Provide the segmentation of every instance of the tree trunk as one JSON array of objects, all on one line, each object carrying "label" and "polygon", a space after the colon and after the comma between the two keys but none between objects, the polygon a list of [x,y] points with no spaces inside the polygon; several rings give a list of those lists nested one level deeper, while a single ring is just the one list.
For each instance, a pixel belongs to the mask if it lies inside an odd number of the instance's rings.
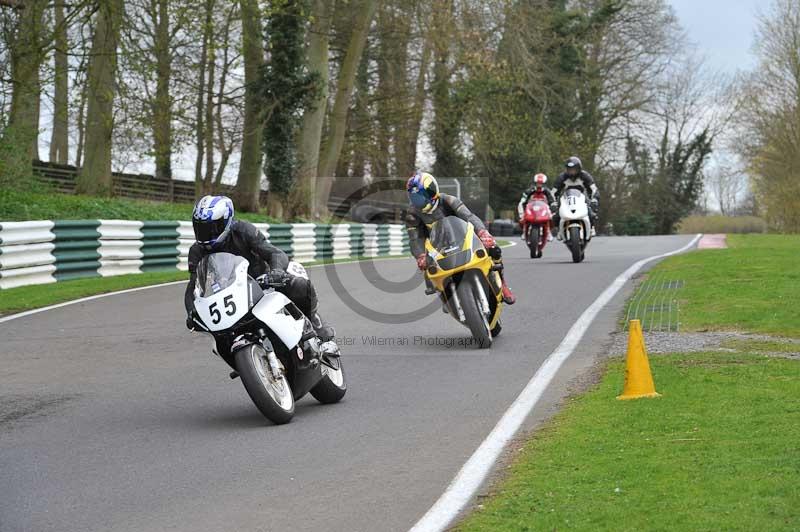
[{"label": "tree trunk", "polygon": [[208,74],[206,96],[204,126],[205,124],[204,137],[206,162],[205,167],[204,190],[208,193],[214,193],[214,164],[215,166],[214,153],[214,88],[216,72],[216,44],[210,44],[208,51]]},{"label": "tree trunk", "polygon": [[195,127],[195,147],[196,151],[195,170],[195,196],[201,196],[206,193],[202,172],[205,153],[205,112],[206,72],[208,65],[208,53],[213,31],[213,18],[214,0],[206,0],[204,4],[205,8],[204,18],[203,39],[199,64],[199,78],[197,96]]},{"label": "tree trunk", "polygon": [[21,174],[30,174],[30,162],[38,157],[39,104],[40,100],[40,69],[44,53],[43,35],[45,31],[43,20],[44,11],[47,5],[47,0],[33,0],[26,3],[24,8],[20,12],[16,37],[10,43],[11,78],[13,83],[11,105],[6,129],[3,134],[3,140],[10,155],[3,165]]},{"label": "tree trunk", "polygon": [[[75,166],[79,169],[82,165],[84,152],[85,136],[85,117],[87,97],[87,86],[85,78],[80,90],[79,107],[78,105],[76,124],[78,135],[76,150]],[[85,72],[85,57],[83,57],[78,72]]]},{"label": "tree trunk", "polygon": [[54,5],[54,42],[55,46],[54,55],[54,100],[53,125],[49,153],[49,161],[61,164],[68,164],[68,59],[67,52],[68,48],[67,29],[64,13],[64,5],[61,0],[57,0]]},{"label": "tree trunk", "polygon": [[172,144],[172,98],[170,90],[171,85],[172,61],[170,46],[170,30],[168,4],[168,0],[157,0],[157,20],[155,28],[154,45],[154,52],[156,64],[156,94],[153,103],[153,136],[155,160],[155,179],[165,180],[168,185],[171,197],[172,187],[172,170],[171,166]]},{"label": "tree trunk", "polygon": [[413,174],[416,168],[417,147],[426,97],[425,85],[431,52],[431,48],[426,38],[423,48],[420,64],[420,68],[416,82],[413,104],[408,121],[403,129],[404,133],[398,137],[397,156],[397,172],[400,176]]},{"label": "tree trunk", "polygon": [[[372,131],[374,124],[370,115],[369,102],[370,97],[369,92],[370,81],[369,74],[371,59],[368,47],[362,56],[356,78],[356,90],[354,98],[354,107],[351,115],[348,120],[348,131],[345,146],[345,153],[350,152],[350,174],[344,173],[338,175],[362,178],[366,175],[367,156],[370,150],[374,149],[371,141],[374,137]],[[353,144],[358,148],[352,149]]]},{"label": "tree trunk", "polygon": [[387,2],[382,4],[377,14],[377,32],[379,36],[379,42],[376,48],[377,59],[376,115],[374,119],[375,128],[374,135],[375,146],[371,154],[371,170],[373,177],[387,177],[389,173],[389,165],[391,142],[391,127],[393,116],[397,109],[395,98],[397,94],[397,81],[393,65],[396,42],[395,28],[394,3]]},{"label": "tree trunk", "polygon": [[235,10],[233,7],[228,12],[223,30],[223,41],[222,45],[223,55],[221,63],[222,69],[220,73],[219,87],[216,95],[217,99],[215,107],[215,116],[217,149],[221,155],[220,162],[215,175],[213,185],[213,190],[219,190],[231,154],[234,146],[233,138],[226,146],[225,137],[225,130],[223,126],[222,115],[222,110],[230,67],[231,63],[229,59],[231,27],[232,20]]},{"label": "tree trunk", "polygon": [[97,5],[97,19],[92,44],[90,61],[87,74],[88,105],[86,123],[85,162],[77,178],[77,192],[99,195],[112,195],[111,162],[113,123],[113,104],[115,96],[115,78],[117,62],[117,48],[119,40],[121,20],[123,13],[123,0],[104,0]]},{"label": "tree trunk", "polygon": [[262,132],[263,126],[262,99],[256,85],[264,59],[261,17],[258,0],[240,0],[242,23],[242,48],[244,60],[245,106],[241,155],[236,187],[237,206],[244,211],[257,212],[259,207],[262,171]]},{"label": "tree trunk", "polygon": [[[365,45],[370,26],[376,7],[376,0],[363,0],[353,25],[353,29],[347,51],[340,69],[336,95],[333,110],[330,119],[329,137],[321,157],[319,171],[319,176],[325,178],[334,177],[335,171],[344,141],[344,137],[347,126],[347,118],[357,70]],[[322,213],[327,216],[327,202],[332,184],[332,179],[323,179],[317,190],[318,204]]]},{"label": "tree trunk", "polygon": [[432,143],[436,158],[433,169],[434,174],[441,177],[456,177],[463,174],[459,148],[459,133],[460,111],[454,104],[451,92],[451,75],[450,58],[452,53],[450,40],[453,16],[453,0],[441,0],[434,4],[433,23],[433,51],[434,55],[433,78],[431,88],[434,112]]},{"label": "tree trunk", "polygon": [[[400,103],[400,108],[395,111],[393,123],[394,135],[394,165],[392,169],[394,175],[404,176],[411,175],[415,169],[416,147],[419,125],[419,120],[415,122],[417,99],[418,93],[412,93],[409,78],[409,57],[408,50],[411,37],[413,15],[407,9],[399,13],[395,26],[396,36],[396,50],[391,62],[393,77],[396,81],[396,102]],[[423,49],[418,80],[422,81],[424,92],[424,74],[426,66],[427,40],[423,38]]]},{"label": "tree trunk", "polygon": [[[320,88],[310,108],[305,110],[299,136],[298,149],[300,156],[300,163],[298,173],[298,188],[308,204],[308,214],[318,220],[321,215],[315,192],[317,183],[321,139],[329,93],[328,89],[329,79],[329,36],[333,11],[336,4],[335,0],[314,0],[312,7],[312,22],[309,32],[307,58],[308,69],[320,75]],[[300,206],[304,202],[292,202]]]}]

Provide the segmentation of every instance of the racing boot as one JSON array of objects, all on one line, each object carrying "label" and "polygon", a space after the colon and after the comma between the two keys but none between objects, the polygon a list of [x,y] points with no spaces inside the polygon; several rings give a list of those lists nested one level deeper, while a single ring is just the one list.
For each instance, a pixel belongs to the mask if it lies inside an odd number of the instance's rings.
[{"label": "racing boot", "polygon": [[515,296],[508,286],[503,274],[501,274],[501,279],[502,283],[501,288],[502,297],[504,302],[509,305],[512,305],[517,301]]}]

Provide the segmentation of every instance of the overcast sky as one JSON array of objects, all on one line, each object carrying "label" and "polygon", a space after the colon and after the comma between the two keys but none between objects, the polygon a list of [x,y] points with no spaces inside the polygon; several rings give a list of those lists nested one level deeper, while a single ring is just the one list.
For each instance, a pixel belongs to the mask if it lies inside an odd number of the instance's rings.
[{"label": "overcast sky", "polygon": [[754,58],[751,52],[758,9],[765,10],[769,4],[768,0],[667,0],[673,5],[682,26],[687,30],[690,40],[697,44],[701,53],[707,60],[710,67],[732,74],[739,69],[745,70],[753,66]]},{"label": "overcast sky", "polygon": [[[681,25],[687,32],[689,38],[698,48],[700,54],[710,68],[732,75],[738,71],[751,70],[755,64],[755,57],[752,52],[758,13],[763,12],[769,8],[772,0],[667,0],[674,8]],[[727,160],[730,155],[723,147],[717,146],[710,162],[711,169],[721,161]],[[712,193],[709,198],[709,208],[719,208]]]}]

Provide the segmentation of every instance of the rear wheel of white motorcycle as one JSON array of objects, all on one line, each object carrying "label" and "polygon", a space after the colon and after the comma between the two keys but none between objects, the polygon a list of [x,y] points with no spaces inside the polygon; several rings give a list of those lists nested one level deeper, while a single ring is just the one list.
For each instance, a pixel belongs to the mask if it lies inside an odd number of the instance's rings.
[{"label": "rear wheel of white motorcycle", "polygon": [[237,350],[234,354],[235,362],[243,384],[248,394],[261,413],[275,424],[281,424],[288,423],[293,417],[295,409],[293,393],[285,375],[275,380],[270,369],[266,352],[262,346],[252,344]]},{"label": "rear wheel of white motorcycle", "polygon": [[[347,390],[346,380],[341,359],[341,357],[328,357],[324,355],[326,361],[321,365],[321,369],[323,376],[322,380],[310,390],[311,395],[319,402],[325,404],[331,404],[339,402],[344,396]],[[334,366],[336,369],[329,366]]]},{"label": "rear wheel of white motorcycle", "polygon": [[578,263],[582,261],[584,257],[582,246],[582,240],[580,234],[580,228],[576,226],[571,226],[569,229],[569,245],[574,263]]},{"label": "rear wheel of white motorcycle", "polygon": [[487,318],[481,309],[479,296],[475,291],[479,288],[475,285],[479,282],[474,272],[467,272],[462,279],[457,288],[457,293],[465,318],[466,324],[470,330],[474,339],[478,342],[479,347],[483,349],[491,347],[492,343],[492,336]]},{"label": "rear wheel of white motorcycle", "polygon": [[528,243],[530,251],[530,258],[534,259],[540,257],[541,253],[539,248],[540,234],[540,230],[539,226],[532,226],[529,232]]}]

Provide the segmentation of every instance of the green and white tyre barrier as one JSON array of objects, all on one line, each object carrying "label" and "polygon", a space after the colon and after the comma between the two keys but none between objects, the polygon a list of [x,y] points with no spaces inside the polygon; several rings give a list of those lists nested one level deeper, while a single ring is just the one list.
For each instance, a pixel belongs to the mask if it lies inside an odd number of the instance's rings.
[{"label": "green and white tyre barrier", "polygon": [[[76,221],[36,221],[0,223],[0,289],[79,278],[130,274],[150,271],[187,270],[188,251],[194,240],[191,222],[173,221],[80,220]],[[401,255],[408,252],[408,238],[404,227],[400,225],[352,224],[308,224],[254,224],[268,239],[295,260],[305,263],[322,260]]]}]

